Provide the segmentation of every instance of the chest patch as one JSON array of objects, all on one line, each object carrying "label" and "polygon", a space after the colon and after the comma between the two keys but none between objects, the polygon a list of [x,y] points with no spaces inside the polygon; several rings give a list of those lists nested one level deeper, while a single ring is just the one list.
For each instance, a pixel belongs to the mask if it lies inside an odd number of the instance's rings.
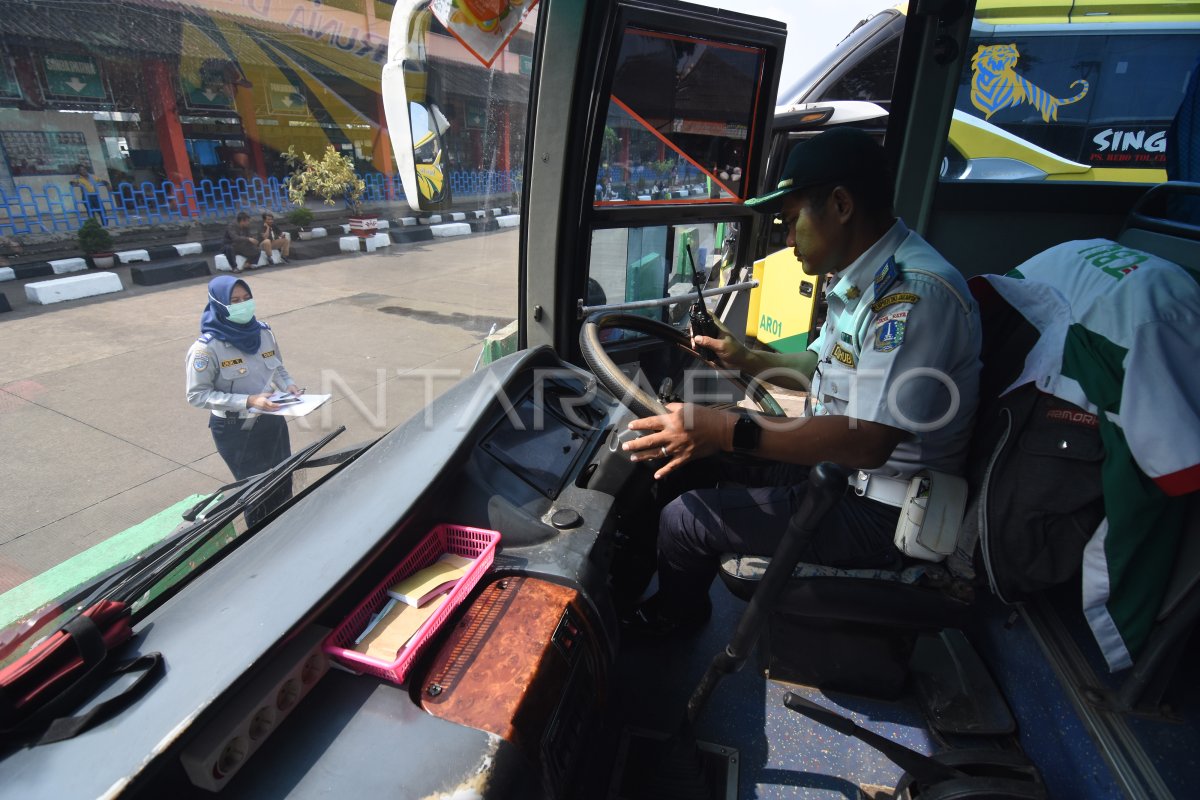
[{"label": "chest patch", "polygon": [[221,367],[225,368],[242,364],[244,360],[241,358],[234,359],[226,360],[221,361]]},{"label": "chest patch", "polygon": [[274,349],[270,351],[266,351],[260,354],[263,359],[270,358],[275,356],[276,352]]},{"label": "chest patch", "polygon": [[883,298],[873,303],[871,307],[874,312],[878,312],[893,305],[904,304],[916,304],[921,298],[917,295],[912,293],[900,292]]},{"label": "chest patch", "polygon": [[855,367],[855,362],[854,355],[839,343],[835,347],[831,355],[833,359],[849,367]]}]

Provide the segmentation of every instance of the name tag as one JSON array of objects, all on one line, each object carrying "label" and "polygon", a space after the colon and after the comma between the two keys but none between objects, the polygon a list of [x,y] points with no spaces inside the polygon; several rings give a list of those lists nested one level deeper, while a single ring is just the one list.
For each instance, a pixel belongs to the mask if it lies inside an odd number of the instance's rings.
[{"label": "name tag", "polygon": [[275,355],[276,351],[272,350],[261,353],[261,357],[265,359],[265,358],[269,358]]},{"label": "name tag", "polygon": [[234,366],[241,364],[245,361],[241,358],[235,358],[237,359],[225,360],[221,361],[221,366],[222,368]]}]

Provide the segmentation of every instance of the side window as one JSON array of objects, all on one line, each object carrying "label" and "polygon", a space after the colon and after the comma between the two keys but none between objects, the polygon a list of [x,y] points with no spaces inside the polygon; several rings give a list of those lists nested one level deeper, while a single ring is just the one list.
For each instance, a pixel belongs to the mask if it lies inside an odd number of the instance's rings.
[{"label": "side window", "polygon": [[624,32],[605,122],[599,167],[595,181],[595,205],[643,203],[715,201],[724,202],[744,198],[743,177],[748,168],[756,86],[762,79],[765,50],[698,38],[630,28]]},{"label": "side window", "polygon": [[886,105],[891,101],[894,78],[899,51],[899,38],[895,37],[888,41],[850,69],[827,89],[822,91],[814,102],[842,100],[870,101]]},{"label": "side window", "polygon": [[[736,241],[737,222],[704,222],[662,226],[652,226],[595,230],[592,235],[589,271],[589,304],[651,301],[693,293],[692,268],[693,261],[707,287],[715,287],[722,282],[721,268],[735,259],[735,254],[727,251],[727,244]],[[651,306],[630,312],[678,325],[686,325],[689,300],[681,303]]]},{"label": "side window", "polygon": [[1168,130],[1182,99],[1185,85],[1200,45],[1200,34],[1162,34],[1134,31],[1103,34],[1003,34],[971,40],[960,82],[942,179],[1002,179],[1114,181],[1154,184],[1166,180]]}]

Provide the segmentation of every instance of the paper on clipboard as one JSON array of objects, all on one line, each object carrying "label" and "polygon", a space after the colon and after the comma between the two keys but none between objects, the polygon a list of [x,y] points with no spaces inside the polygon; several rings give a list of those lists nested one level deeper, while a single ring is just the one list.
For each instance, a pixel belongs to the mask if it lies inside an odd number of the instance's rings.
[{"label": "paper on clipboard", "polygon": [[331,398],[331,394],[317,395],[304,394],[299,396],[296,401],[283,405],[278,409],[273,411],[265,411],[255,408],[249,409],[252,414],[266,414],[280,416],[302,417],[317,409]]}]

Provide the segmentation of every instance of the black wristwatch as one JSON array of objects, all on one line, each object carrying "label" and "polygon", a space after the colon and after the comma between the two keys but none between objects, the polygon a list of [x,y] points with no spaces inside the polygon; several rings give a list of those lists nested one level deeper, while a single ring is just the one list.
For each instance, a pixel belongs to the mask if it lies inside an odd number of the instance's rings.
[{"label": "black wristwatch", "polygon": [[732,444],[734,451],[745,452],[757,450],[761,439],[762,429],[752,415],[745,413],[741,413],[734,425]]}]

